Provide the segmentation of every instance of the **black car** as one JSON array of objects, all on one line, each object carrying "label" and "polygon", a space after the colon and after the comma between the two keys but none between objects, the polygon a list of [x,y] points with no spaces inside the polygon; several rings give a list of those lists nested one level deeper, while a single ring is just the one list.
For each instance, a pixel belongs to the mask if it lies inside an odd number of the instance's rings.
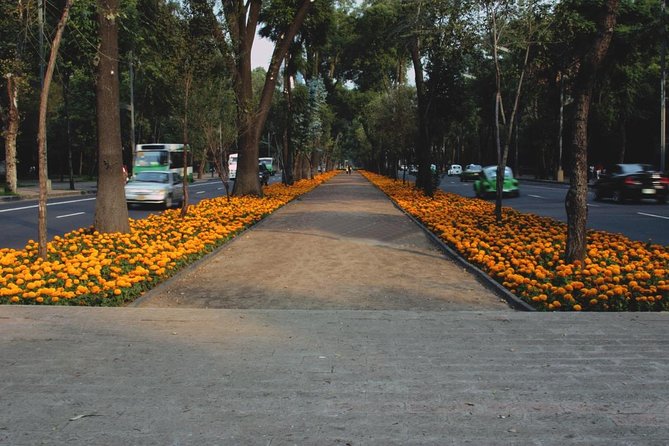
[{"label": "black car", "polygon": [[652,166],[645,164],[616,164],[606,171],[594,184],[595,198],[597,200],[608,198],[620,203],[629,200],[653,199],[660,203],[666,203],[669,192],[669,178],[664,176],[659,172],[653,170]]}]

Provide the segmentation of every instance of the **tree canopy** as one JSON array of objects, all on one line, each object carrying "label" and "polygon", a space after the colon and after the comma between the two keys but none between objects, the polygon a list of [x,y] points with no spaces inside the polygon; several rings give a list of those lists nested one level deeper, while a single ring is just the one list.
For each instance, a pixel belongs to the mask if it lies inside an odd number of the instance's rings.
[{"label": "tree canopy", "polygon": [[[120,121],[124,164],[132,164],[132,142],[181,142],[184,137],[184,75],[192,73],[188,111],[189,142],[201,175],[206,167],[231,152],[249,153],[250,167],[260,152],[282,160],[292,172],[304,169],[302,156],[313,170],[326,159],[331,168],[348,161],[365,168],[395,175],[399,164],[434,164],[443,171],[452,163],[498,163],[494,98],[497,89],[505,104],[504,117],[509,119],[521,71],[525,75],[511,134],[500,128],[510,145],[507,163],[524,174],[553,179],[561,167],[571,176],[571,146],[559,144],[571,128],[558,126],[562,100],[566,117],[574,112],[573,96],[580,58],[594,32],[603,1],[563,0],[556,2],[397,0],[338,1],[330,0],[289,0],[228,2],[222,11],[213,0],[128,0],[121,2],[119,19]],[[662,27],[667,27],[657,0],[621,0],[617,23],[592,96],[587,153],[588,163],[647,162],[659,167],[659,88]],[[98,176],[97,125],[94,117],[96,50],[99,41],[94,4],[75,1],[59,55],[48,111],[48,137],[49,176]],[[32,176],[37,159],[36,140],[40,65],[34,0],[2,2],[0,21],[1,114],[5,150],[0,158],[15,157],[6,146],[14,144],[18,177]],[[261,74],[244,65],[257,32],[275,42],[279,50],[272,65]],[[11,130],[9,83],[15,73],[20,75],[18,131]],[[499,39],[493,47],[484,11],[498,10]],[[46,10],[45,33],[52,35],[59,12],[58,2]],[[250,182],[238,193],[258,193]],[[134,106],[134,136],[130,124],[130,105]],[[130,103],[132,65],[134,100]],[[286,159],[288,146],[293,147],[290,161]]]}]

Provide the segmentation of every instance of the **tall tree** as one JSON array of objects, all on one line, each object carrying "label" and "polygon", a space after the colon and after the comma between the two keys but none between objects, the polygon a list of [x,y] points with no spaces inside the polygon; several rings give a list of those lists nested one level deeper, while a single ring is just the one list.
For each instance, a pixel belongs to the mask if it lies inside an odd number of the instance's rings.
[{"label": "tall tree", "polygon": [[94,225],[99,232],[129,232],[129,217],[125,200],[121,136],[119,106],[118,35],[118,24],[120,17],[119,0],[98,0],[98,18],[100,41],[98,53],[98,64],[96,88],[97,104],[98,151],[99,155],[98,168],[98,189]]},{"label": "tall tree", "polygon": [[586,232],[587,214],[588,169],[587,156],[588,130],[588,120],[591,100],[599,68],[606,55],[613,36],[619,5],[619,0],[606,0],[603,6],[599,8],[594,22],[596,31],[591,37],[579,58],[579,67],[573,85],[574,109],[571,140],[571,167],[570,186],[565,199],[568,227],[565,260],[569,262],[581,261],[585,259],[587,248]]},{"label": "tall tree", "polygon": [[[420,188],[427,196],[432,196],[434,192],[434,184],[432,180],[431,163],[431,151],[429,127],[429,121],[430,103],[427,95],[423,61],[424,41],[425,35],[424,22],[426,15],[424,2],[420,0],[414,5],[415,11],[409,41],[409,49],[413,64],[417,98],[417,126],[416,156],[418,163],[418,171],[416,179],[416,187]],[[410,8],[414,2],[409,2]]]},{"label": "tall tree", "polygon": [[46,207],[48,187],[48,174],[46,144],[46,120],[49,91],[52,78],[56,63],[57,54],[73,0],[67,0],[64,6],[51,47],[50,55],[46,70],[44,77],[44,81],[40,95],[39,118],[39,127],[37,140],[38,144],[38,165],[39,187],[38,216],[38,254],[41,258],[46,260],[47,256],[47,246]]},{"label": "tall tree", "polygon": [[19,131],[20,116],[19,101],[20,95],[26,86],[25,73],[24,49],[27,38],[26,34],[29,27],[29,1],[5,1],[0,6],[0,14],[3,18],[0,24],[0,74],[6,82],[7,103],[5,112],[0,108],[0,114],[3,126],[3,135],[5,139],[5,153],[6,171],[5,175],[6,189],[13,193],[17,193],[17,138]]},{"label": "tall tree", "polygon": [[536,13],[533,8],[534,2],[530,1],[524,7],[525,11],[520,12],[527,22],[525,33],[520,44],[524,49],[524,55],[516,86],[510,118],[507,120],[507,111],[503,100],[502,89],[502,71],[500,65],[500,50],[511,52],[508,48],[502,45],[502,36],[505,26],[503,22],[504,16],[511,13],[503,2],[495,2],[486,4],[489,26],[491,32],[492,56],[495,69],[496,90],[495,97],[495,142],[497,154],[496,193],[495,216],[498,223],[502,222],[502,207],[503,187],[508,157],[521,96],[525,74],[528,64],[533,33],[533,26],[532,19]]},{"label": "tall tree", "polygon": [[237,103],[239,137],[238,138],[239,152],[237,178],[233,190],[234,195],[262,195],[262,190],[258,177],[258,161],[260,136],[268,114],[279,75],[279,69],[292,41],[306,17],[308,11],[314,0],[300,0],[293,5],[294,14],[282,36],[275,45],[260,98],[256,105],[253,100],[251,52],[255,37],[260,14],[263,4],[263,0],[232,0],[224,3],[224,14],[232,43],[231,52],[225,52],[234,55],[234,81]]}]

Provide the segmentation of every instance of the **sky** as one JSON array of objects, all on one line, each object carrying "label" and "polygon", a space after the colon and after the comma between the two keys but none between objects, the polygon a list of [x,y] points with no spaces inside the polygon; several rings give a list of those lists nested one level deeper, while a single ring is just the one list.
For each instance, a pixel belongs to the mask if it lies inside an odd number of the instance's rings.
[{"label": "sky", "polygon": [[251,58],[251,62],[252,68],[261,67],[268,69],[269,64],[271,57],[273,49],[273,43],[269,40],[256,35],[252,49]]}]

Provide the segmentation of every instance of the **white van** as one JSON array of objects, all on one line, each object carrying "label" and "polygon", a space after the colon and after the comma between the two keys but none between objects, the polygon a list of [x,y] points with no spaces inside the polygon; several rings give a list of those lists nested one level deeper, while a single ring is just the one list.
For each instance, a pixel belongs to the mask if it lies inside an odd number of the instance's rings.
[{"label": "white van", "polygon": [[237,163],[238,158],[238,154],[234,153],[229,155],[228,165],[229,171],[229,179],[233,180],[236,179]]}]

